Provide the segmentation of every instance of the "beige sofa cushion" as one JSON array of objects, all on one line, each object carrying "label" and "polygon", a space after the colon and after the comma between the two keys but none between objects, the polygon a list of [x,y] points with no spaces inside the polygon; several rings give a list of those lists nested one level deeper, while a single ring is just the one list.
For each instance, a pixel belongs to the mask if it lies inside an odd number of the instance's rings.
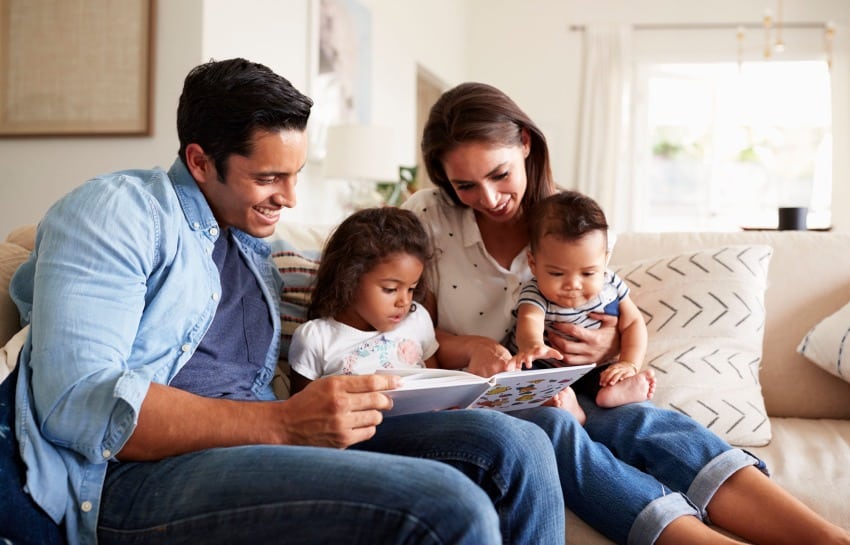
[{"label": "beige sofa cushion", "polygon": [[655,370],[658,379],[653,404],[680,412],[693,418],[733,445],[740,446],[766,445],[770,439],[770,422],[766,413],[759,380],[765,319],[764,296],[772,249],[769,245],[728,245],[651,258],[625,264],[616,270],[630,287],[632,298],[644,317],[649,337],[645,365]]},{"label": "beige sofa cushion", "polygon": [[850,385],[814,365],[796,352],[796,347],[807,331],[826,316],[836,311],[850,299],[850,233],[830,233],[786,231],[727,233],[624,233],[619,235],[612,257],[612,266],[641,259],[732,244],[767,244],[775,249],[769,269],[765,302],[766,311],[765,338],[760,381],[767,411],[773,417],[837,418],[850,419]]},{"label": "beige sofa cushion", "polygon": [[17,310],[9,295],[9,283],[13,274],[20,264],[27,259],[33,247],[35,232],[34,226],[29,226],[16,229],[8,236],[5,242],[0,243],[0,347],[20,329],[20,322]]}]

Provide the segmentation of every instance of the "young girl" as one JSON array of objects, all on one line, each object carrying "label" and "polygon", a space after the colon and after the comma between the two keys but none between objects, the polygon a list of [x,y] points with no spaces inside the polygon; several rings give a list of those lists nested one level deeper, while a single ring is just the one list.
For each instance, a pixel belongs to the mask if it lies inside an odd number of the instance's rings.
[{"label": "young girl", "polygon": [[294,332],[289,353],[291,388],[293,394],[301,390],[311,381],[323,376],[344,374],[349,375],[370,374],[379,368],[418,367],[436,367],[435,353],[438,347],[430,315],[415,303],[425,291],[422,275],[432,256],[428,235],[413,212],[392,207],[362,209],[347,218],[336,228],[325,246],[318,270],[307,322],[298,327]]},{"label": "young girl", "polygon": [[[529,240],[528,263],[533,277],[521,290],[515,311],[517,322],[508,348],[514,352],[517,367],[530,366],[535,363],[548,366],[547,359],[562,360],[564,355],[544,342],[547,335],[562,335],[552,324],[567,322],[591,329],[600,327],[600,321],[590,314],[595,312],[618,316],[617,326],[620,334],[620,353],[616,362],[600,366],[575,385],[593,395],[598,406],[608,408],[652,399],[656,380],[651,369],[640,371],[647,347],[647,330],[639,310],[629,296],[628,285],[607,267],[610,255],[608,240],[608,225],[603,211],[593,199],[574,191],[563,191],[550,196],[538,203],[529,215]],[[571,404],[564,405],[584,424],[586,417],[582,409]],[[562,365],[556,360],[551,365]]]}]

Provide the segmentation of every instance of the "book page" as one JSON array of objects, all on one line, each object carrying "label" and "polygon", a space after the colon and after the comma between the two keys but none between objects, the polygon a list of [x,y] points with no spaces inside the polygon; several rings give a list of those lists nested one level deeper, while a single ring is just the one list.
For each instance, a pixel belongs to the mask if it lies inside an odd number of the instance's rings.
[{"label": "book page", "polygon": [[510,411],[539,406],[549,400],[562,390],[595,367],[594,363],[589,365],[562,367],[547,369],[516,371],[496,374],[490,381],[492,385],[484,394],[471,404],[469,408],[488,408],[503,411]]},{"label": "book page", "polygon": [[457,384],[451,385],[442,384],[427,386],[419,385],[415,388],[408,389],[402,388],[394,390],[388,390],[381,392],[393,399],[393,408],[383,413],[385,417],[424,412],[466,408],[481,395],[484,390],[489,387],[489,383],[480,381],[476,383]]},{"label": "book page", "polygon": [[487,379],[478,376],[464,371],[428,368],[408,368],[402,369],[389,368],[375,370],[375,374],[389,374],[398,376],[402,378],[402,386],[397,390],[405,390],[429,388],[440,386],[459,384],[475,384],[482,385],[487,383]]}]

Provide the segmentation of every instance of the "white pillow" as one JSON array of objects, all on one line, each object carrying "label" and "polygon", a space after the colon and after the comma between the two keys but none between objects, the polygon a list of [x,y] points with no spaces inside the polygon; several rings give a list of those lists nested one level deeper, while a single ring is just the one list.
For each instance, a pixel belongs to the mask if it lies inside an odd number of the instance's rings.
[{"label": "white pillow", "polygon": [[805,336],[797,347],[799,353],[828,372],[850,383],[850,301],[846,305],[814,326]]},{"label": "white pillow", "polygon": [[771,432],[759,381],[765,318],[764,299],[768,266],[773,252],[769,245],[733,245],[724,247],[643,260],[621,265],[616,271],[631,287],[631,297],[641,311],[647,324],[649,340],[645,365],[654,369],[658,380],[653,402],[658,406],[673,409],[692,417],[732,444],[738,446],[763,446],[770,442]]}]

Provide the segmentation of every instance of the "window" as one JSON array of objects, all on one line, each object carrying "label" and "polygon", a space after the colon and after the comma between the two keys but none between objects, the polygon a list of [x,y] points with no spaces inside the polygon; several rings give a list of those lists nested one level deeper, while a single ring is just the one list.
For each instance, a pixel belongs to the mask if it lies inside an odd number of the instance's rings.
[{"label": "window", "polygon": [[637,143],[646,189],[646,205],[642,230],[654,231],[738,230],[743,227],[776,227],[777,207],[804,206],[809,208],[808,224],[810,228],[830,226],[832,174],[832,143],[830,75],[825,61],[772,61],[768,62],[722,63],[648,63],[641,72],[639,86],[644,95],[637,115],[642,116]]}]

